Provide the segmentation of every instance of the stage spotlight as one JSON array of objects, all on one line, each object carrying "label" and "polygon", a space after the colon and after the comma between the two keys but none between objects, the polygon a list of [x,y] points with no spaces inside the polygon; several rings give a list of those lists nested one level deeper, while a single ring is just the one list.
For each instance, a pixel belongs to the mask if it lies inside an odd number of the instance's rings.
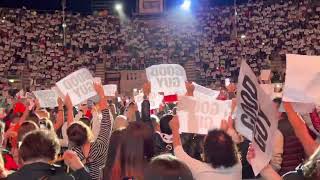
[{"label": "stage spotlight", "polygon": [[181,9],[186,11],[190,10],[191,4],[191,0],[184,0],[183,4],[181,5]]},{"label": "stage spotlight", "polygon": [[243,33],[241,36],[241,39],[247,38],[246,37]]},{"label": "stage spotlight", "polygon": [[66,28],[67,26],[66,22],[65,24],[64,22],[62,25],[63,28]]},{"label": "stage spotlight", "polygon": [[115,8],[117,11],[121,11],[122,9],[123,8],[121,3],[117,3],[116,5],[115,3]]}]

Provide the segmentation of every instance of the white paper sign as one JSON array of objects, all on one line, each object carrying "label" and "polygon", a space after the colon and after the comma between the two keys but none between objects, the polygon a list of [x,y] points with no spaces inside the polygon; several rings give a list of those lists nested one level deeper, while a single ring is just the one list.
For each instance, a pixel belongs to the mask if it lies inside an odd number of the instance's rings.
[{"label": "white paper sign", "polygon": [[[313,112],[313,111],[316,107],[316,105],[311,103],[310,104],[302,103],[291,103],[292,106],[295,112],[302,113],[309,113]],[[282,102],[279,108],[279,112],[286,112],[284,108],[283,104]]]},{"label": "white paper sign", "polygon": [[194,97],[199,98],[205,98],[205,99],[209,98],[216,99],[220,92],[218,91],[217,91],[204,87],[193,82],[193,84],[195,88],[194,93],[193,92]]},{"label": "white paper sign", "polygon": [[52,90],[56,93],[58,97],[62,98],[63,102],[65,99],[65,97],[62,93],[57,86],[55,86],[50,89]]},{"label": "white paper sign", "polygon": [[110,96],[114,97],[116,95],[117,89],[117,85],[115,84],[111,84],[109,85],[104,85],[103,87],[105,95],[106,96]]},{"label": "white paper sign", "polygon": [[320,103],[320,56],[307,56],[301,55],[287,54],[286,57],[287,57],[286,76],[283,94],[283,101],[291,102],[312,103],[319,105]]},{"label": "white paper sign", "polygon": [[274,84],[260,84],[260,85],[262,89],[271,99],[272,101],[274,97]]},{"label": "white paper sign", "polygon": [[58,106],[57,102],[58,96],[55,92],[56,91],[50,90],[42,90],[38,91],[33,91],[33,93],[39,102],[40,106],[40,107],[47,108],[47,107],[51,108],[56,107]]},{"label": "white paper sign", "polygon": [[180,123],[180,132],[184,132],[202,134],[207,134],[209,130],[216,128],[220,128],[221,120],[227,119],[231,112],[231,101],[220,101],[213,98],[207,99],[209,98],[199,98],[187,96],[179,96],[179,99],[177,111],[179,117]]},{"label": "white paper sign", "polygon": [[272,154],[272,149],[275,131],[277,130],[278,121],[276,117],[277,113],[276,107],[268,95],[264,92],[259,84],[255,75],[245,61],[243,61],[241,66],[240,73],[238,81],[237,106],[237,120],[235,121],[235,125],[238,132],[253,142],[253,146],[256,151],[256,157],[252,161],[252,165],[255,175],[259,174],[262,169],[268,164],[271,158]]},{"label": "white paper sign", "polygon": [[[150,109],[158,109],[161,103],[162,103],[163,97],[164,96],[157,94],[159,93],[150,93],[149,97]],[[142,103],[144,99],[143,96],[144,96],[143,93],[139,93],[138,95],[134,96],[134,99],[138,106],[138,109],[141,113],[141,103]]]},{"label": "white paper sign", "polygon": [[93,78],[89,71],[89,70],[83,68],[79,70],[72,73],[58,82],[57,81],[56,85],[63,95],[66,96],[68,93],[70,97],[73,105],[77,105],[83,101],[88,99],[89,98],[94,96],[97,94],[93,86]]},{"label": "white paper sign", "polygon": [[163,64],[159,65],[154,65],[146,69],[147,80],[151,82],[151,87],[152,87],[151,91],[155,93],[162,92],[166,95],[178,94],[182,95],[186,93],[185,83],[187,80],[186,73],[183,67],[179,65],[175,64]]}]

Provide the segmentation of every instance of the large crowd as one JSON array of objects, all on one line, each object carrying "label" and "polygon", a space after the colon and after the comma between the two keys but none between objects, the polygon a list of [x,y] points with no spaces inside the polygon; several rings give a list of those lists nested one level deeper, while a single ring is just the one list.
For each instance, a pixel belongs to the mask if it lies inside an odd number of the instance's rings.
[{"label": "large crowd", "polygon": [[114,70],[128,70],[143,69],[153,64],[166,63],[178,63],[183,65],[189,61],[195,62],[195,68],[199,75],[197,80],[199,84],[218,88],[226,77],[236,80],[241,60],[245,58],[258,76],[261,69],[269,68],[272,60],[280,58],[284,60],[287,53],[314,55],[320,55],[319,15],[320,9],[314,2],[307,0],[302,1],[281,1],[273,4],[268,1],[259,1],[237,6],[235,15],[234,7],[202,7],[191,15],[169,15],[153,21],[135,19],[128,21],[123,21],[117,17],[110,15],[99,16],[95,15],[83,16],[79,14],[66,13],[66,40],[64,45],[63,41],[62,12],[58,11],[53,13],[40,12],[24,9],[0,9],[1,20],[0,25],[0,42],[1,66],[0,71],[2,76],[11,73],[21,73],[24,67],[31,72],[30,77],[37,86],[44,87],[49,86],[65,75],[81,67],[88,67],[94,74],[96,63],[106,62],[106,68]]},{"label": "large crowd", "polygon": [[[317,166],[314,162],[319,144],[316,140],[319,135],[319,119],[318,109],[309,114],[304,114],[303,118],[296,113],[289,102],[284,102],[285,113],[278,113],[279,126],[274,136],[271,159],[268,165],[264,167],[258,176],[254,176],[251,165],[251,161],[255,156],[255,149],[250,145],[250,141],[237,131],[233,123],[238,119],[235,111],[236,106],[231,106],[231,113],[227,120],[222,120],[219,129],[210,129],[206,135],[187,133],[180,134],[180,122],[176,107],[178,100],[165,100],[158,108],[150,109],[150,100],[151,84],[146,82],[142,88],[144,99],[140,105],[130,99],[105,96],[103,86],[95,82],[94,88],[99,98],[95,103],[90,99],[74,106],[71,99],[68,95],[63,99],[59,97],[56,108],[41,108],[39,101],[29,94],[21,92],[15,94],[7,90],[1,98],[1,120],[0,124],[2,156],[0,156],[0,176],[9,180],[28,179],[32,180],[45,179],[72,179],[85,180],[89,179],[102,180],[145,179],[150,180],[158,179],[183,180],[191,180],[228,179],[232,180],[245,179],[257,179],[276,180],[281,179],[280,175],[284,174],[284,179],[289,179],[293,176],[303,178],[307,176],[317,178]],[[230,99],[235,100],[234,95],[237,90],[233,83],[222,89],[216,99],[222,101]],[[186,82],[186,96],[193,96],[195,88],[192,83]],[[311,158],[309,167],[300,165],[304,158]],[[274,108],[279,108],[282,99],[274,99]],[[295,171],[296,167],[303,167],[302,170]],[[305,120],[312,123],[305,125]],[[142,106],[140,112],[138,106]]]},{"label": "large crowd", "polygon": [[[80,68],[88,68],[94,76],[96,64],[104,63],[107,70],[142,70],[151,65],[172,63],[184,65],[188,62],[194,62],[194,68],[198,73],[197,83],[214,88],[221,88],[217,100],[235,100],[236,89],[233,83],[237,81],[241,61],[245,59],[257,76],[262,69],[269,68],[273,59],[280,58],[284,61],[286,54],[320,55],[320,9],[314,2],[306,0],[276,1],[256,1],[235,7],[203,7],[185,17],[175,14],[152,20],[133,19],[126,22],[113,15],[85,15],[66,13],[64,26],[62,26],[62,12],[41,12],[25,9],[12,9],[0,8],[0,70],[2,90],[0,102],[0,143],[2,151],[0,158],[0,177],[8,180],[25,179],[37,179],[150,180],[166,179],[171,180],[247,179],[262,178],[269,180],[290,179],[293,175],[301,177],[309,175],[317,179],[320,173],[314,173],[314,162],[310,160],[311,167],[299,165],[306,159],[314,157],[319,145],[316,140],[320,135],[319,106],[310,114],[298,115],[289,102],[281,102],[281,99],[274,99],[274,106],[278,108],[282,103],[286,112],[278,113],[279,124],[275,136],[271,160],[258,176],[254,176],[251,164],[255,156],[255,149],[250,145],[250,141],[240,134],[234,126],[237,117],[234,106],[227,120],[222,121],[220,129],[212,129],[205,135],[186,133],[180,134],[179,116],[175,113],[178,100],[163,101],[159,108],[150,109],[151,84],[147,82],[142,88],[144,101],[139,105],[131,98],[106,97],[101,84],[95,83],[94,88],[99,97],[97,102],[85,101],[78,105],[74,106],[69,96],[57,98],[57,108],[41,108],[38,100],[30,93],[14,90],[8,85],[7,74],[20,76],[29,71],[30,87],[41,88],[51,88],[58,81]],[[186,82],[186,96],[192,96],[195,88],[192,83]],[[232,84],[225,86],[225,78],[230,78]]]}]

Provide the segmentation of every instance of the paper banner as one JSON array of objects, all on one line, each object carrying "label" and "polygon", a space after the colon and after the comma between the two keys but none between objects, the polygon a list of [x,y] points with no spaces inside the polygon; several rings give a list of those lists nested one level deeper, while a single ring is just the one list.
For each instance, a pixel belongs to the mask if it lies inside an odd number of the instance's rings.
[{"label": "paper banner", "polygon": [[237,119],[235,122],[235,126],[238,132],[253,142],[253,146],[256,152],[256,157],[252,161],[252,167],[255,175],[259,174],[263,168],[267,166],[271,159],[273,147],[274,134],[277,129],[278,123],[276,105],[272,101],[269,95],[264,92],[259,84],[257,79],[255,75],[249,66],[243,61],[240,69],[240,73],[238,81],[237,103]]},{"label": "paper banner", "polygon": [[39,91],[33,91],[33,93],[38,101],[39,101],[40,107],[47,108],[47,107],[51,108],[56,107],[58,106],[57,101],[58,97],[54,90],[41,90]]},{"label": "paper banner", "polygon": [[214,98],[209,99],[207,98],[199,98],[187,96],[179,96],[178,106],[177,111],[180,121],[180,131],[183,132],[201,134],[207,134],[210,129],[216,128],[220,128],[221,120],[227,119],[231,112],[231,106],[232,100],[224,101],[217,100]]},{"label": "paper banner", "polygon": [[96,95],[97,94],[93,86],[93,78],[89,71],[89,70],[83,68],[79,70],[72,73],[58,82],[57,81],[56,85],[61,93],[62,93],[65,97],[68,93],[70,97],[73,105],[77,105],[83,101],[84,101]]},{"label": "paper banner", "polygon": [[175,64],[163,64],[159,65],[154,65],[146,69],[147,80],[151,82],[151,87],[152,87],[151,91],[155,93],[163,92],[166,95],[170,95],[175,94],[184,95],[186,92],[185,83],[187,80],[186,73],[183,67],[179,65]]},{"label": "paper banner", "polygon": [[283,101],[292,102],[308,103],[312,103],[320,105],[320,56],[309,56],[301,55],[287,54],[286,57],[287,57],[286,76],[284,88],[283,93]]},{"label": "paper banner", "polygon": [[114,97],[116,95],[117,89],[117,85],[113,84],[109,84],[111,85],[105,85],[103,86],[104,90],[105,96],[110,96]]}]

